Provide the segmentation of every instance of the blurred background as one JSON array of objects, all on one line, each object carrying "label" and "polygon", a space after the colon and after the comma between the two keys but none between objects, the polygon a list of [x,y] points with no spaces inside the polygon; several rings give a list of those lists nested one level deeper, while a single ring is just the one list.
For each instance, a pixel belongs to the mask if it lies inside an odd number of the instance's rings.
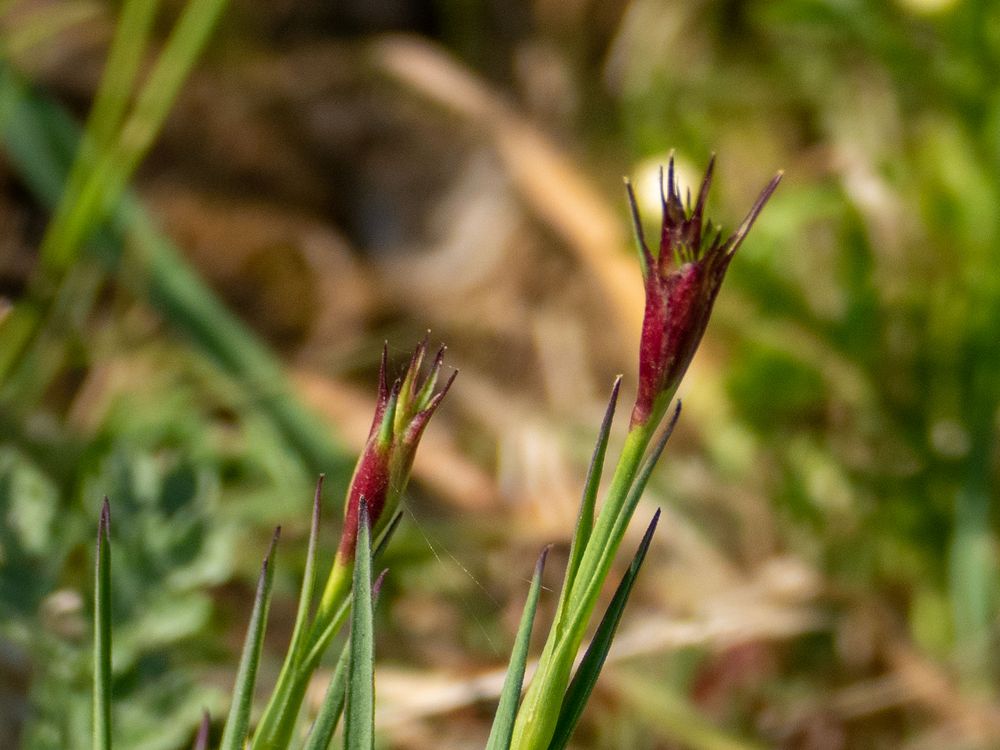
[{"label": "blurred background", "polygon": [[[778,168],[786,177],[733,264],[702,347],[681,389],[686,411],[635,520],[637,532],[658,506],[665,514],[611,659],[574,742],[579,749],[988,748],[1000,745],[996,488],[1000,362],[1000,5],[984,0],[788,0],[754,1],[232,0],[175,99],[150,149],[123,178],[106,226],[53,266],[43,257],[63,179],[104,70],[120,7],[95,0],[0,1],[0,747],[84,748],[88,734],[91,546],[101,497],[112,498],[116,624],[116,731],[123,747],[171,750],[189,745],[202,707],[223,712],[260,559],[274,524],[284,526],[263,683],[272,681],[290,632],[316,474],[328,473],[322,554],[335,551],[343,489],[369,425],[383,340],[398,371],[427,329],[461,375],[421,445],[378,616],[379,720],[386,748],[482,748],[537,550],[555,541],[546,583],[557,586],[591,447],[614,375],[625,373],[624,414],[632,400],[643,297],[621,177],[635,180],[649,231],[657,231],[657,169],[674,151],[683,184],[695,185],[713,151],[719,160],[709,214],[731,230]],[[166,2],[136,63],[141,84],[182,7]]]}]

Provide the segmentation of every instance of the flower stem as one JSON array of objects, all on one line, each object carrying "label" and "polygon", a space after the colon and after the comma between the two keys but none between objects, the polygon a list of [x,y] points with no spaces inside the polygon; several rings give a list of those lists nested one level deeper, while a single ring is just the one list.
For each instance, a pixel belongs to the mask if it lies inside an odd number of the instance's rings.
[{"label": "flower stem", "polygon": [[[602,583],[607,574],[610,563],[606,563],[621,542],[622,533],[614,534],[624,527],[620,515],[631,510],[626,508],[631,489],[655,429],[665,409],[664,405],[645,423],[636,426],[629,432],[615,468],[605,500],[586,545],[579,569],[571,585],[567,610],[571,615],[560,632],[550,630],[536,673],[523,700],[515,726],[510,750],[544,750],[548,745],[556,726],[564,694],[568,685],[574,660],[597,600],[591,593],[601,587],[593,585],[597,576]],[[613,549],[610,556],[606,552],[609,545]]]}]

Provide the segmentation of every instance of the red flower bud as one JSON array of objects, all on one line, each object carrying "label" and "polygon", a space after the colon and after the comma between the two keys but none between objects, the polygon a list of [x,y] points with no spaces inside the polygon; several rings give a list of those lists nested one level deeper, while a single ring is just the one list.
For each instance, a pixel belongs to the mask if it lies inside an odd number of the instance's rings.
[{"label": "red flower bud", "polygon": [[418,443],[429,420],[449,389],[457,373],[453,373],[440,391],[434,392],[443,362],[445,347],[440,348],[426,378],[420,383],[420,370],[427,347],[426,337],[415,350],[405,376],[389,387],[387,377],[387,346],[383,349],[379,378],[379,388],[375,413],[368,439],[356,466],[347,497],[344,526],[337,557],[346,563],[353,561],[356,542],[360,500],[364,497],[373,529],[393,513],[407,483]]},{"label": "red flower bud", "polygon": [[670,158],[666,187],[660,173],[662,224],[659,252],[654,257],[646,243],[632,186],[626,183],[642,264],[646,296],[646,304],[641,336],[638,394],[631,418],[631,428],[646,425],[658,408],[657,400],[663,395],[672,396],[680,382],[700,342],[729,263],[783,175],[779,172],[763,190],[737,231],[723,242],[721,231],[703,217],[714,166],[714,155],[708,166],[694,208],[688,191],[686,204],[682,200],[674,175],[674,160]]}]

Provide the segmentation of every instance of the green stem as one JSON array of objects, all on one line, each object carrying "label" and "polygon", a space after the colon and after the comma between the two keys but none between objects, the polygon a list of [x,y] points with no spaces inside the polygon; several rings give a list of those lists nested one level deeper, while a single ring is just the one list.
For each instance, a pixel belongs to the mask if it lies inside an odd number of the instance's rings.
[{"label": "green stem", "polygon": [[614,472],[604,505],[600,511],[584,553],[570,593],[570,611],[574,610],[579,604],[580,600],[598,569],[599,562],[608,544],[621,541],[611,539],[612,533],[623,508],[656,425],[651,419],[647,424],[637,427],[629,432]]},{"label": "green stem", "polygon": [[288,746],[310,680],[325,650],[342,623],[347,611],[344,605],[349,596],[352,576],[352,569],[335,561],[329,577],[323,599],[311,625],[289,650],[272,694],[258,724],[251,746],[252,750],[278,750]]},{"label": "green stem", "polygon": [[[554,732],[564,694],[569,683],[575,654],[582,642],[586,623],[580,626],[580,619],[587,620],[593,607],[581,609],[580,603],[598,569],[601,559],[626,500],[655,427],[655,422],[651,420],[646,425],[635,428],[628,434],[612,478],[605,501],[589,539],[569,595],[569,612],[577,614],[568,620],[561,633],[550,630],[539,664],[518,713],[510,750],[530,750],[537,748],[544,750]],[[614,547],[621,542],[613,539]]]}]

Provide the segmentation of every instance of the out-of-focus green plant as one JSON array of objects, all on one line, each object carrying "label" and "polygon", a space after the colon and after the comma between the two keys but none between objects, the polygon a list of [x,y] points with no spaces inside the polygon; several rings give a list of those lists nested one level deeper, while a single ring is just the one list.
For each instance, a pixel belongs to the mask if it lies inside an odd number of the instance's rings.
[{"label": "out-of-focus green plant", "polygon": [[[212,472],[202,462],[140,449],[136,444],[113,443],[89,453],[88,474],[78,478],[81,497],[109,494],[116,498],[116,517],[135,532],[117,541],[117,551],[127,562],[116,573],[114,606],[109,619],[117,635],[112,686],[123,708],[116,716],[116,738],[130,747],[170,749],[182,742],[203,706],[218,706],[220,695],[199,685],[186,668],[201,650],[192,637],[205,631],[212,608],[205,588],[228,579],[232,568],[230,556],[234,526],[219,516],[218,489]],[[89,514],[80,506],[60,509],[58,484],[28,457],[7,449],[0,460],[0,514],[17,522],[3,531],[4,566],[0,567],[0,637],[33,658],[37,672],[30,694],[31,719],[26,724],[21,746],[34,750],[88,748],[89,673],[84,642],[86,604],[73,591],[86,583],[78,562],[85,556],[79,542]],[[158,725],[163,716],[175,717],[164,726]]]},{"label": "out-of-focus green plant", "polygon": [[[151,59],[151,29],[161,4],[152,0],[128,0],[122,7],[97,95],[82,134],[66,111],[26,82],[6,56],[0,59],[0,131],[6,159],[53,217],[42,239],[38,269],[28,289],[0,322],[0,508],[11,523],[2,530],[4,563],[0,568],[0,638],[33,665],[28,708],[19,719],[22,746],[34,750],[87,746],[86,654],[80,634],[83,603],[74,596],[76,562],[89,535],[85,499],[106,494],[115,498],[116,517],[136,534],[116,543],[130,563],[116,574],[114,692],[123,702],[116,716],[116,738],[131,747],[175,748],[203,706],[216,707],[219,694],[197,687],[191,665],[204,662],[206,642],[196,646],[191,636],[208,632],[211,608],[203,589],[230,579],[233,524],[216,503],[222,479],[259,488],[241,495],[243,515],[255,512],[254,494],[305,485],[308,467],[325,469],[342,482],[345,462],[328,429],[298,402],[276,357],[218,301],[126,190],[127,182],[154,141],[169,110],[219,18],[224,0],[194,0],[183,7],[159,54]],[[144,353],[166,365],[148,377],[117,359],[101,361],[102,346],[87,323],[99,291],[110,277],[149,305],[217,367],[172,344],[148,347]],[[112,400],[86,443],[64,415],[38,408],[43,395],[71,367],[77,372],[109,366],[134,383],[129,396]],[[212,409],[236,418],[243,440],[222,436]],[[124,254],[131,272],[117,275]],[[145,77],[137,71],[151,61]]]}]

